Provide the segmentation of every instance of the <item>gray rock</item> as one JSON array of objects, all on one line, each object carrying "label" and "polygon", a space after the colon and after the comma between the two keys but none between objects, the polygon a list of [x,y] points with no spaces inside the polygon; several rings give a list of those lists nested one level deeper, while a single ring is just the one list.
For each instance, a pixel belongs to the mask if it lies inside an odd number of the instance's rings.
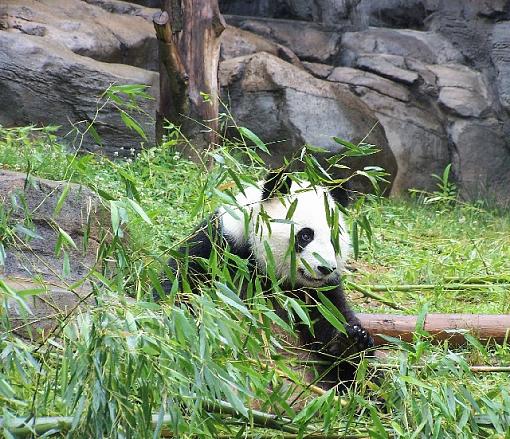
[{"label": "gray rock", "polygon": [[[55,43],[66,47],[75,53],[101,61],[113,63],[121,63],[154,70],[159,69],[157,46],[153,25],[148,16],[152,11],[127,3],[102,0],[96,0],[92,5],[79,0],[67,0],[63,3],[50,0],[7,0],[6,15],[2,20],[3,26],[11,31],[41,37],[50,44]],[[123,7],[117,3],[125,3]]]},{"label": "gray rock", "polygon": [[480,95],[466,89],[453,87],[445,87],[441,89],[439,96],[439,102],[447,108],[447,109],[460,116],[469,117],[479,117],[488,112],[490,108],[487,101]]},{"label": "gray rock", "polygon": [[360,55],[368,53],[377,53],[393,55],[409,58],[413,58],[429,64],[438,64],[450,62],[461,62],[463,58],[462,54],[448,41],[436,33],[402,29],[393,29],[371,28],[367,30],[359,32],[347,32],[343,35],[342,42],[342,59],[345,64],[349,65]]},{"label": "gray rock", "polygon": [[331,81],[347,84],[355,89],[359,87],[373,90],[383,95],[405,102],[410,102],[410,93],[407,88],[375,74],[347,67],[336,67],[332,72],[327,79]]},{"label": "gray rock", "polygon": [[289,7],[292,15],[299,19],[327,24],[337,24],[350,23],[360,25],[360,18],[357,9],[360,0],[316,0],[312,2],[305,0],[288,0]]},{"label": "gray rock", "polygon": [[[74,283],[83,279],[96,263],[96,255],[101,242],[110,222],[109,215],[98,196],[85,187],[73,183],[51,181],[34,177],[29,178],[23,173],[0,170],[0,202],[5,212],[8,224],[16,230],[16,237],[3,242],[6,252],[4,265],[0,265],[0,279],[13,291],[36,290],[36,294],[30,295],[23,303],[13,295],[7,298],[7,312],[12,330],[19,335],[35,339],[47,336],[71,311],[83,310],[93,304],[90,285],[86,282]],[[70,274],[63,272],[64,252],[56,253],[56,246],[59,239],[59,227],[73,240],[76,246],[67,245],[65,249],[69,257]],[[67,192],[59,212],[55,211],[65,189]],[[20,227],[29,228],[30,233],[25,232]]]},{"label": "gray rock", "polygon": [[303,62],[302,64],[306,70],[316,77],[320,78],[321,79],[325,79],[330,75],[333,70],[334,67],[326,64],[315,63]]},{"label": "gray rock", "polygon": [[[256,54],[222,62],[220,66],[220,75],[223,92],[231,97],[231,110],[237,122],[258,134],[262,140],[269,144],[272,155],[267,159],[272,166],[281,166],[284,157],[289,158],[297,154],[304,144],[318,146],[332,152],[340,152],[343,148],[331,139],[333,135],[356,143],[364,139],[378,146],[382,150],[374,155],[350,161],[353,168],[358,169],[371,165],[384,167],[392,176],[396,173],[395,159],[388,147],[384,131],[371,111],[352,93],[344,86],[315,78],[306,72],[267,54]],[[370,189],[366,181],[363,190]]]},{"label": "gray rock", "polygon": [[355,64],[357,68],[371,72],[372,72],[396,82],[400,82],[410,86],[414,84],[419,80],[419,75],[415,72],[407,69],[405,58],[396,55],[376,54],[371,54],[367,55],[362,55],[357,58]]},{"label": "gray rock", "polygon": [[152,18],[155,13],[161,10],[161,0],[147,1],[135,1],[113,0],[81,0],[89,4],[98,6],[106,11],[114,14],[129,15],[142,17],[147,21],[152,24]]},{"label": "gray rock", "polygon": [[430,65],[426,67],[435,74],[437,78],[438,87],[450,87],[465,88],[484,95],[487,96],[487,89],[480,73],[466,66],[459,64],[446,64],[442,65]]},{"label": "gray rock", "polygon": [[437,78],[437,83],[440,88],[439,101],[447,110],[457,115],[467,117],[478,117],[485,116],[490,112],[492,103],[489,98],[489,92],[481,74],[463,65],[458,65],[451,64],[447,65],[431,65],[427,67]]},{"label": "gray rock", "polygon": [[505,109],[510,112],[510,20],[495,24],[492,35],[491,58],[496,70],[497,86],[500,102]]},{"label": "gray rock", "polygon": [[361,0],[316,0],[312,1],[304,0],[260,0],[256,1],[236,0],[219,0],[220,10],[225,14],[229,14],[273,18],[288,19],[330,24],[350,25],[358,28],[363,25],[362,18],[358,10],[358,6]]},{"label": "gray rock", "polygon": [[453,163],[456,177],[461,196],[468,200],[487,199],[494,201],[501,205],[510,206],[510,156],[507,142],[502,129],[502,124],[494,118],[482,121],[458,120],[451,124],[449,131],[454,146]]},{"label": "gray rock", "polygon": [[63,286],[57,286],[53,283],[47,283],[41,280],[2,279],[9,288],[16,292],[22,292],[26,290],[36,290],[38,294],[27,297],[22,303],[19,299],[7,298],[7,312],[11,329],[17,335],[32,340],[39,340],[44,339],[54,333],[60,323],[68,319],[71,314],[75,316],[90,309],[94,306],[95,300],[90,288],[86,285],[70,289]]},{"label": "gray rock", "polygon": [[259,52],[266,52],[278,57],[299,67],[302,67],[300,60],[290,49],[280,44],[275,43],[268,39],[247,31],[228,25],[222,34],[221,44],[220,59],[222,60],[253,54]]},{"label": "gray rock", "polygon": [[493,19],[499,19],[502,17],[508,17],[509,13],[509,5],[508,0],[493,0],[489,2],[475,2],[475,6],[477,9],[477,14],[481,17]]},{"label": "gray rock", "polygon": [[[65,281],[71,283],[82,278],[95,263],[97,250],[101,239],[100,234],[101,227],[109,223],[109,215],[102,205],[99,197],[90,190],[80,185],[64,182],[58,182],[32,177],[27,180],[27,176],[22,173],[0,170],[0,201],[8,218],[8,222],[15,226],[19,225],[28,228],[27,224],[32,224],[33,237],[21,230],[17,234],[18,238],[11,243],[7,242],[8,248],[4,266],[0,266],[0,273],[9,278],[30,280],[36,278],[41,278],[47,281],[61,282]],[[56,254],[56,246],[59,235],[58,227],[65,231],[76,244],[76,248],[67,245],[71,270],[69,276],[64,277],[62,273],[63,261],[63,253]],[[67,185],[68,191],[59,212],[55,213],[58,202]]]},{"label": "gray rock", "polygon": [[[130,3],[133,3],[141,5],[145,7],[154,8],[160,8],[162,4],[162,0],[130,0]],[[86,0],[88,1],[90,0]]]},{"label": "gray rock", "polygon": [[232,25],[259,35],[291,49],[302,61],[306,61],[322,63],[334,63],[338,56],[340,45],[341,35],[338,29],[331,27],[326,27],[318,25],[314,23],[275,19],[250,17],[230,16],[226,16],[227,22]]},{"label": "gray rock", "polygon": [[[60,133],[65,134],[70,130],[70,121],[74,122],[95,120],[95,127],[103,142],[103,147],[99,148],[91,137],[85,136],[83,146],[111,156],[122,146],[125,150],[140,148],[141,139],[138,134],[128,129],[122,121],[118,112],[112,104],[107,104],[97,115],[98,99],[111,84],[140,84],[156,88],[148,93],[157,93],[158,77],[157,73],[126,65],[104,63],[75,54],[66,48],[39,37],[20,33],[0,32],[0,92],[0,101],[3,105],[0,111],[0,124],[7,126],[15,126],[31,124],[56,124],[63,125]],[[155,114],[156,100],[142,100],[140,104],[145,113],[135,116],[146,132],[149,142],[153,142],[153,123],[151,115]]]},{"label": "gray rock", "polygon": [[[481,70],[487,67],[490,60],[490,46],[489,42],[495,20],[502,20],[504,16],[508,19],[508,6],[506,13],[493,15],[492,20],[487,18],[491,9],[499,4],[501,0],[481,1],[449,0],[439,2],[435,12],[427,18],[427,27],[429,31],[438,33],[451,42],[463,55],[469,65]],[[509,0],[504,0],[507,4]]]},{"label": "gray rock", "polygon": [[408,57],[405,61],[406,66],[408,69],[418,73],[419,77],[418,88],[420,92],[425,95],[437,97],[439,93],[439,87],[437,84],[437,78],[435,74],[428,68],[429,65],[417,60]]},{"label": "gray rock", "polygon": [[429,16],[437,7],[438,0],[362,0],[358,8],[365,17],[370,26],[393,28],[405,28],[419,30],[423,30],[426,26],[426,21]]},{"label": "gray rock", "polygon": [[433,173],[440,173],[449,162],[448,140],[442,124],[441,116],[430,103],[423,102],[419,103],[414,101],[411,97],[408,88],[373,74],[345,67],[337,67],[327,79],[343,83],[349,86],[374,112],[384,129],[390,146],[398,165],[398,172],[393,185],[392,194],[406,193],[409,188],[432,189],[435,183],[431,177]]}]

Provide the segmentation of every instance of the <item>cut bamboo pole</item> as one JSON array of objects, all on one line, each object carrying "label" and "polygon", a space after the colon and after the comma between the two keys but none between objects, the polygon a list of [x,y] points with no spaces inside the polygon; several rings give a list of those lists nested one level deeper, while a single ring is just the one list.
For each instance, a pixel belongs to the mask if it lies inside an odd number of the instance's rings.
[{"label": "cut bamboo pole", "polygon": [[500,288],[510,288],[510,284],[506,283],[446,283],[444,284],[419,284],[397,285],[357,285],[357,289],[364,289],[373,292],[406,292],[427,291],[431,291],[439,289],[442,290],[475,290],[493,288],[495,287]]},{"label": "cut bamboo pole", "polygon": [[[27,418],[16,417],[6,420],[0,417],[0,429],[8,431],[12,435],[23,437],[32,437],[32,434],[41,435],[51,430],[55,430],[63,433],[68,432],[71,428],[73,420],[73,416],[56,416],[54,417],[38,417],[27,421]],[[292,426],[291,419],[255,410],[250,410],[249,413],[251,422],[256,426],[288,433],[297,433],[299,428]],[[224,401],[219,400],[217,401],[203,402],[203,407],[206,411],[218,414],[222,414],[240,418],[247,422],[249,421],[241,415],[238,410],[229,403]],[[152,416],[151,428],[153,429],[159,424],[162,426],[161,437],[177,437],[172,433],[173,419],[172,415],[164,415],[162,421],[157,414]]]},{"label": "cut bamboo pole", "polygon": [[[503,342],[510,332],[510,315],[464,314],[427,314],[423,329],[432,335],[434,341],[441,341],[448,340],[451,345],[460,345],[465,343],[464,333],[468,333],[482,340],[493,340],[499,343]],[[371,314],[361,313],[357,315],[365,329],[369,331],[374,339],[376,345],[386,344],[380,335],[395,337],[405,341],[412,341],[412,333],[416,330],[417,316],[411,316],[384,314]]]}]

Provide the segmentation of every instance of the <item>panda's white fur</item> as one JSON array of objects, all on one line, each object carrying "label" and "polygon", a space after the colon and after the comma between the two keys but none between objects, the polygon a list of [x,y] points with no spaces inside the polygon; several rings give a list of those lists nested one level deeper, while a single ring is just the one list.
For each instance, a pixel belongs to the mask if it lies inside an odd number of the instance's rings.
[{"label": "panda's white fur", "polygon": [[[271,292],[274,282],[268,269],[268,257],[266,247],[270,248],[275,264],[276,281],[285,286],[285,293],[306,303],[313,329],[300,326],[299,335],[302,345],[316,353],[321,360],[331,361],[333,367],[325,367],[322,385],[327,386],[342,382],[345,387],[353,382],[361,352],[371,348],[374,342],[347,303],[341,282],[341,275],[350,251],[349,237],[344,219],[335,200],[345,206],[347,193],[344,189],[332,193],[323,187],[293,181],[282,173],[270,173],[265,182],[245,188],[236,198],[235,205],[222,206],[196,230],[180,251],[185,257],[187,269],[180,274],[191,277],[196,285],[208,280],[209,268],[202,262],[209,260],[214,247],[218,251],[227,250],[241,259],[247,260],[253,275],[269,274],[260,278],[264,292]],[[317,305],[320,299],[316,289],[322,286],[328,286],[327,298],[345,318],[345,333],[341,332],[326,319]],[[338,218],[338,245],[333,245],[334,225],[328,224],[331,212],[335,212],[334,218]],[[178,261],[170,258],[169,264],[175,274],[179,274]],[[164,292],[170,292],[174,282],[168,278],[163,285]],[[284,319],[288,310],[283,310],[277,302],[274,308],[282,312]],[[296,261],[296,271],[292,273],[292,256]],[[295,208],[292,217],[288,213]]]},{"label": "panda's white fur", "polygon": [[[265,271],[268,260],[264,243],[268,245],[273,255],[277,277],[282,280],[288,279],[291,271],[291,261],[289,249],[292,227],[290,222],[279,222],[286,219],[291,205],[296,202],[295,210],[290,220],[293,224],[295,234],[302,228],[311,228],[314,233],[314,238],[297,256],[296,284],[300,286],[317,287],[338,278],[345,267],[345,263],[350,253],[350,241],[343,215],[338,211],[339,227],[339,252],[336,253],[332,241],[332,227],[328,224],[326,209],[338,209],[329,192],[323,187],[317,186],[313,187],[307,183],[298,183],[293,180],[289,194],[262,200],[262,182],[257,186],[248,187],[236,197],[236,207],[220,207],[218,211],[223,233],[240,247],[248,246],[259,268]],[[325,275],[317,268],[326,264],[334,271]],[[245,222],[246,214],[249,218],[248,234],[246,233]],[[261,219],[266,214],[270,219],[269,223]],[[265,214],[259,217],[262,209]]]}]

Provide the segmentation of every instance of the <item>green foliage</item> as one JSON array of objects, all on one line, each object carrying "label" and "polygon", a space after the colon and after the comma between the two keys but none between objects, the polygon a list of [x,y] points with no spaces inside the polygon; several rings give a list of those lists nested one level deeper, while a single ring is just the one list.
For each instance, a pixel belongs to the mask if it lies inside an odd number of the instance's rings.
[{"label": "green foliage", "polygon": [[[510,313],[510,305],[507,299],[510,250],[510,219],[505,212],[484,210],[468,204],[459,204],[446,210],[442,205],[424,205],[419,202],[404,200],[385,200],[381,199],[364,205],[363,210],[374,233],[371,242],[365,240],[360,243],[360,259],[356,266],[358,270],[350,279],[361,285],[377,287],[373,291],[383,292],[388,301],[400,303],[410,315],[415,313],[427,302],[432,312]],[[388,307],[381,307],[382,312],[396,312]]]},{"label": "green foliage", "polygon": [[[228,252],[213,251],[208,262],[214,281],[202,284],[200,294],[191,293],[191,286],[174,281],[167,299],[154,304],[153,291],[161,293],[161,272],[173,279],[165,263],[169,256],[179,259],[185,271],[190,260],[176,251],[192,229],[220,203],[235,206],[234,197],[246,185],[255,183],[265,171],[259,154],[267,147],[253,132],[241,127],[238,141],[227,140],[210,154],[212,165],[207,169],[182,159],[175,148],[182,139],[175,126],[161,146],[143,149],[138,155],[116,161],[94,155],[69,153],[56,139],[53,128],[0,129],[0,166],[48,178],[82,183],[97,191],[111,211],[111,226],[98,251],[98,263],[88,275],[97,307],[65,321],[44,341],[30,344],[14,336],[4,315],[0,322],[0,402],[3,434],[8,437],[21,420],[37,423],[44,416],[47,434],[74,437],[158,437],[171,431],[175,437],[302,437],[310,434],[376,438],[397,437],[416,438],[503,437],[510,422],[510,401],[505,374],[474,374],[470,364],[509,364],[510,350],[507,344],[483,346],[472,337],[464,348],[453,351],[447,343],[436,346],[420,325],[412,343],[390,340],[397,347],[381,363],[362,362],[355,387],[340,399],[332,390],[319,396],[300,378],[299,361],[282,356],[283,342],[275,335],[275,329],[292,334],[295,320],[311,326],[307,304],[287,296],[276,283],[272,299],[289,311],[290,319],[285,322],[263,292],[260,281],[250,279],[247,263]],[[441,203],[359,198],[348,212],[356,256],[355,272],[348,276],[348,284],[380,292],[388,303],[397,303],[409,313],[442,312],[510,312],[505,281],[510,278],[510,219],[504,214],[450,201],[455,197],[447,169],[440,180]],[[332,169],[342,167],[340,156],[321,166],[313,156],[314,147],[305,147],[294,160],[301,162],[303,171],[291,177],[317,184],[343,184],[346,179],[334,179]],[[139,126],[130,113],[143,90],[111,87],[105,95],[127,115],[126,125],[136,131]],[[20,225],[11,220],[9,212],[0,206],[0,244],[10,246],[15,233],[32,240],[37,232],[28,221]],[[343,330],[343,318],[331,303],[326,289],[320,292],[319,310],[338,330]],[[374,153],[374,146],[336,140],[346,147],[345,156]],[[56,251],[65,252],[78,244],[60,226]],[[0,299],[14,298],[23,304],[23,297],[39,292],[20,292],[0,283]],[[332,226],[338,222],[338,206],[324,206]],[[384,177],[378,168],[361,171],[374,183]],[[392,311],[388,306],[371,299],[369,310]],[[432,286],[425,290],[398,287],[404,284]],[[473,277],[488,287],[471,288]],[[294,206],[290,205],[286,220],[291,226]],[[385,375],[378,383],[370,378],[383,370]],[[354,298],[359,309],[368,307],[364,300]],[[62,209],[65,189],[54,210]],[[246,289],[246,300],[239,299],[240,288]],[[276,279],[274,261],[268,271]],[[0,245],[0,266],[6,256]]]},{"label": "green foliage", "polygon": [[432,174],[432,177],[437,180],[437,190],[432,192],[432,193],[420,190],[411,189],[411,193],[421,195],[424,204],[437,204],[446,207],[452,206],[454,204],[458,201],[458,193],[456,184],[451,181],[451,163],[445,167],[443,172],[440,176],[436,174]]}]

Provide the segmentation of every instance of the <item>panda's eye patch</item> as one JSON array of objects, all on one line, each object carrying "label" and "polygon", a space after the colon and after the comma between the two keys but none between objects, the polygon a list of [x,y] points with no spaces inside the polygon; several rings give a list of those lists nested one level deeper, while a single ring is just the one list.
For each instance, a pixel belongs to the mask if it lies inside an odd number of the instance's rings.
[{"label": "panda's eye patch", "polygon": [[297,233],[296,238],[296,242],[298,249],[302,249],[303,248],[314,239],[314,231],[310,228],[303,228]]}]

